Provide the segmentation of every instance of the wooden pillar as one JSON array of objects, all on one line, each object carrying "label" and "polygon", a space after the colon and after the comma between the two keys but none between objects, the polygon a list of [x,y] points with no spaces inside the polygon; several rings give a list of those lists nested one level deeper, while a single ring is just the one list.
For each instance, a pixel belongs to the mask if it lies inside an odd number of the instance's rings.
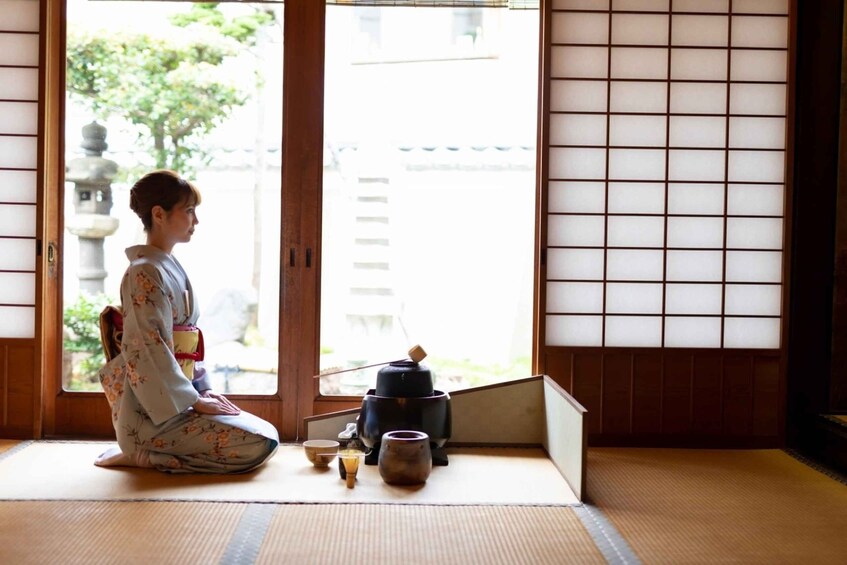
[{"label": "wooden pillar", "polygon": [[295,411],[285,409],[280,434],[285,441],[303,437],[303,418],[312,414],[318,383],[312,377],[318,370],[320,263],[319,257],[323,168],[323,114],[325,5],[323,0],[286,0],[284,16],[283,127],[282,156],[282,283],[280,307],[281,396],[285,406],[296,406]]}]

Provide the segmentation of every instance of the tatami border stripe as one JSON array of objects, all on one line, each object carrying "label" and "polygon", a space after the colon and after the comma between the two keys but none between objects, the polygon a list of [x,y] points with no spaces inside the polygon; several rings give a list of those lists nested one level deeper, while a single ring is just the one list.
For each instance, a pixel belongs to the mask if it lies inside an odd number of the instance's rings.
[{"label": "tatami border stripe", "polygon": [[624,538],[598,507],[587,504],[572,508],[587,530],[596,546],[608,563],[615,565],[619,564],[632,565],[640,565],[640,561]]},{"label": "tatami border stripe", "polygon": [[837,470],[816,461],[808,457],[793,449],[787,448],[782,450],[796,460],[838,482],[847,486],[847,476]]},{"label": "tatami border stripe", "polygon": [[24,440],[18,444],[5,451],[0,454],[0,461],[16,453],[33,444],[35,440]]},{"label": "tatami border stripe", "polygon": [[220,561],[220,565],[252,565],[256,560],[272,519],[277,510],[278,506],[274,504],[249,504],[243,513],[236,530],[233,534]]}]

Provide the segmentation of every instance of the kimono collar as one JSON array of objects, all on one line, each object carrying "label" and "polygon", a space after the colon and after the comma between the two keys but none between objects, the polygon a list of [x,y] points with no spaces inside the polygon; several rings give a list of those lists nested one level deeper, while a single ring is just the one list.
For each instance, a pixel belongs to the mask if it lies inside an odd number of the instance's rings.
[{"label": "kimono collar", "polygon": [[166,261],[171,259],[170,255],[157,247],[150,245],[143,244],[130,247],[125,250],[126,255],[131,262],[137,259],[145,257],[153,258],[160,261]]}]

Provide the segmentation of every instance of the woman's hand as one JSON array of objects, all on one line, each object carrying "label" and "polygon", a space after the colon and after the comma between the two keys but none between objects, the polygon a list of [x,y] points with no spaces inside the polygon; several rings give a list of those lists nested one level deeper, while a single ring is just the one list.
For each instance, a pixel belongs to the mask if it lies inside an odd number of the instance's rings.
[{"label": "woman's hand", "polygon": [[202,392],[196,403],[193,405],[193,409],[199,414],[218,415],[236,415],[240,414],[240,409],[222,395],[206,390]]}]

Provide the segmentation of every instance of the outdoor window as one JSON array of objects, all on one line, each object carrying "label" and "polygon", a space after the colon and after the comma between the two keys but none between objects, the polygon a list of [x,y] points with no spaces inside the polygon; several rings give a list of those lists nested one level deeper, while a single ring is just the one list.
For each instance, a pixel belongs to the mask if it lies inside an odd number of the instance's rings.
[{"label": "outdoor window", "polygon": [[[373,7],[367,13],[342,6],[327,6],[325,150],[321,279],[321,372],[326,372],[401,358],[417,343],[430,354],[425,360],[440,390],[450,390],[531,376],[532,304],[538,63],[538,10]],[[322,377],[322,394],[362,394],[374,385],[377,368]],[[357,48],[364,18],[381,23],[379,49],[365,58]]]},{"label": "outdoor window", "polygon": [[549,125],[549,168],[547,232],[546,342],[548,346],[775,348],[780,347],[785,199],[788,3],[784,0],[674,0],[558,0],[553,2]]},{"label": "outdoor window", "polygon": [[63,385],[66,389],[100,391],[96,373],[103,363],[96,318],[105,303],[119,304],[119,285],[128,262],[123,249],[146,241],[140,221],[129,208],[129,189],[142,174],[156,168],[173,168],[196,182],[204,199],[198,209],[199,224],[191,243],[176,246],[174,254],[186,269],[195,290],[206,347],[206,365],[217,391],[232,393],[273,393],[277,390],[279,292],[282,48],[282,4],[278,4],[104,1],[67,0],[67,52],[66,163],[63,303],[65,324]]}]

